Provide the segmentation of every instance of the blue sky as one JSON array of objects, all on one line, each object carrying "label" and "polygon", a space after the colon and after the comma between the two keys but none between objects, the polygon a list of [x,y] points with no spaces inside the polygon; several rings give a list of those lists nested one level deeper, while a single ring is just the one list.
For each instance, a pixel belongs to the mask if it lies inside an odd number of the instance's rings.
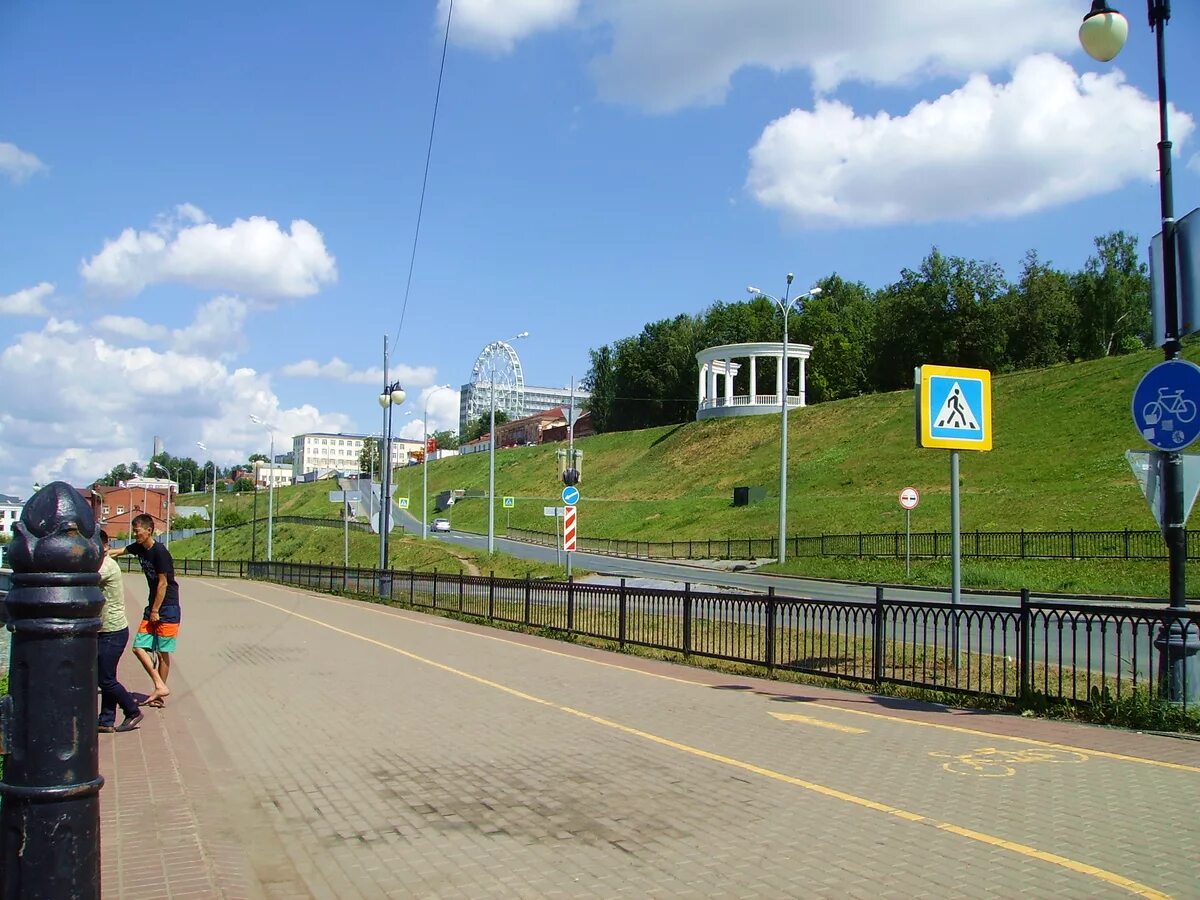
[{"label": "blue sky", "polygon": [[[430,428],[457,427],[457,390],[484,344],[529,330],[517,345],[529,383],[560,386],[587,373],[589,349],[638,331],[645,322],[744,296],[747,283],[777,293],[788,271],[804,286],[833,271],[879,288],[938,245],[946,253],[997,261],[1013,277],[1027,248],[1070,270],[1083,265],[1096,235],[1123,227],[1146,241],[1158,228],[1154,46],[1142,3],[1128,4],[1130,42],[1114,63],[1097,65],[1080,51],[1075,33],[1088,0],[924,0],[920,5],[867,0],[456,0],[411,293],[400,324],[449,0],[394,3],[77,3],[0,1],[0,365],[6,389],[0,416],[0,491],[26,496],[30,483],[62,477],[83,485],[121,461],[147,458],[156,433],[173,453],[199,456],[198,439],[229,464],[266,444],[251,412],[277,424],[277,447],[304,429],[377,431],[382,335],[399,336],[392,358],[409,392],[398,430],[416,437],[432,387],[451,385],[429,398]],[[1199,206],[1200,12],[1176,3],[1167,43],[1174,126],[1176,212]]]}]

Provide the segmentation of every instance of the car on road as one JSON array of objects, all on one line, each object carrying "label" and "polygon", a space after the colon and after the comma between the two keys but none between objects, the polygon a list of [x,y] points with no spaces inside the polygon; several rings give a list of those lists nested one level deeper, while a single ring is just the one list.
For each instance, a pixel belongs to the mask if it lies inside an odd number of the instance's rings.
[{"label": "car on road", "polygon": [[436,518],[432,524],[432,530],[435,532],[450,532],[451,528],[450,520],[443,518]]}]

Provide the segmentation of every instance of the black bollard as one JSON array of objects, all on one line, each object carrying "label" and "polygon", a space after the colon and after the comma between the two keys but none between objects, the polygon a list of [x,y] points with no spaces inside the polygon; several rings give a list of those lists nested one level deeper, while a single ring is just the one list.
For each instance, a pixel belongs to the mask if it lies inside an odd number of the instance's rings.
[{"label": "black bollard", "polygon": [[0,878],[4,899],[100,898],[99,792],[103,783],[98,767],[96,638],[104,598],[99,588],[100,547],[95,541],[95,520],[89,504],[66,482],[54,482],[39,490],[26,505],[9,548],[13,587],[4,601],[12,637],[9,679],[10,696],[4,700],[4,747],[7,757],[0,789]]}]

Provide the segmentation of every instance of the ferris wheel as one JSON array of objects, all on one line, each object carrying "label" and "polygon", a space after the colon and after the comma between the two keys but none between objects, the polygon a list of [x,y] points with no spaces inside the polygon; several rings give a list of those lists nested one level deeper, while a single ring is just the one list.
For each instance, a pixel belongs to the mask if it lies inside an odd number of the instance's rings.
[{"label": "ferris wheel", "polygon": [[478,356],[472,369],[471,385],[466,411],[466,421],[471,421],[491,411],[493,384],[496,410],[503,410],[510,420],[523,417],[525,400],[524,393],[525,382],[521,362],[514,348],[506,341],[495,341],[485,346]]}]

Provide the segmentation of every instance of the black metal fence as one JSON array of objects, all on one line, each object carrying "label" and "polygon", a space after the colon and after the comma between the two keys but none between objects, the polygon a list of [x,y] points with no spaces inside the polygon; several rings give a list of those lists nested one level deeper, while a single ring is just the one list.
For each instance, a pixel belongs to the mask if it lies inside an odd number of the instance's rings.
[{"label": "black metal fence", "polygon": [[1176,621],[1200,628],[1200,610],[1177,611],[1111,600],[1036,598],[1027,591],[953,606],[939,599],[919,600],[887,596],[887,589],[877,586],[873,600],[856,601],[778,595],[711,593],[691,589],[675,590],[563,582],[274,562],[177,560],[178,573],[264,579],[324,591],[366,595],[479,618],[611,640],[621,647],[634,645],[878,685],[890,683],[958,693],[1015,699],[1033,694],[1076,704],[1123,700],[1136,693],[1161,698],[1162,630]]},{"label": "black metal fence", "polygon": [[[961,556],[971,558],[1016,559],[1166,559],[1167,553],[1160,531],[1116,531],[968,531],[961,534]],[[866,557],[903,559],[908,551],[915,558],[941,558],[950,556],[951,536],[949,532],[913,532],[907,542],[904,531],[832,534],[788,537],[786,550],[791,557]],[[778,557],[778,538],[723,538],[664,541],[645,541],[581,537],[577,538],[578,550],[639,558],[685,559],[743,559]],[[512,528],[507,533],[513,539],[554,546],[558,538],[554,532]],[[1193,555],[1189,543],[1188,558],[1200,558],[1200,546]]]}]

